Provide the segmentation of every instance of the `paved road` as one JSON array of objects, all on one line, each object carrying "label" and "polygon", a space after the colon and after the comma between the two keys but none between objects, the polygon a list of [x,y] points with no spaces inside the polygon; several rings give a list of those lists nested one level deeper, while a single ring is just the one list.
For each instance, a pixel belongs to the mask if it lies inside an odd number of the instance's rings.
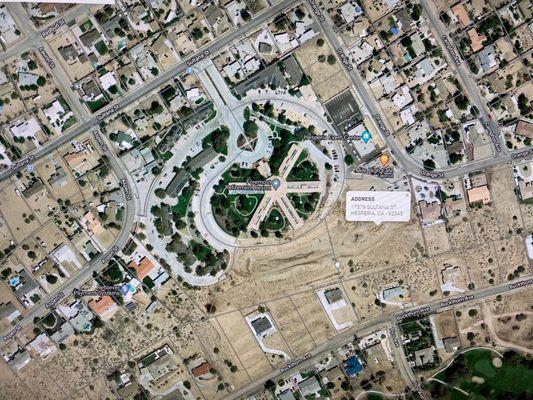
[{"label": "paved road", "polygon": [[[267,21],[280,12],[288,8],[294,4],[294,0],[284,0],[279,3],[268,8],[249,22],[210,43],[192,55],[170,69],[162,73],[139,88],[112,102],[106,107],[102,109],[98,115],[106,113],[112,114],[113,110],[117,111],[124,108],[140,99],[144,98],[154,90],[186,70],[191,60],[198,58],[199,61],[202,55],[208,55],[214,53],[230,44],[251,30],[255,29],[259,26]],[[41,147],[28,155],[32,155],[37,159],[44,157],[63,145],[68,143],[81,134],[89,130],[100,123],[96,116],[93,116],[83,122],[69,132],[62,135],[55,140]],[[0,173],[0,182],[12,176],[16,171],[10,169]]]},{"label": "paved road", "polygon": [[[73,289],[78,287],[91,277],[94,271],[98,272],[106,266],[108,257],[116,252],[114,249],[121,250],[128,240],[134,221],[136,211],[135,206],[137,201],[136,196],[138,196],[135,189],[134,183],[121,162],[111,149],[110,144],[106,142],[108,149],[102,153],[108,157],[109,167],[115,174],[118,180],[127,180],[131,196],[130,200],[125,199],[125,210],[122,228],[119,234],[110,248],[92,260],[63,285],[55,291],[40,300],[39,304],[30,309],[28,313],[18,324],[23,327],[33,322],[34,317],[43,317],[47,306],[45,304],[51,300],[60,293],[64,293],[65,297],[69,295]],[[2,336],[13,329],[13,326],[3,332]],[[105,136],[101,135],[102,139]]]},{"label": "paved road", "polygon": [[[287,377],[299,371],[309,367],[322,359],[330,352],[352,340],[355,334],[359,336],[361,332],[378,329],[385,326],[388,327],[395,326],[404,316],[417,315],[417,312],[422,311],[421,314],[432,314],[449,308],[456,304],[478,300],[496,295],[527,288],[527,286],[533,284],[533,278],[529,277],[514,283],[515,285],[519,282],[525,282],[517,287],[513,287],[507,282],[488,288],[478,290],[462,294],[462,295],[440,300],[426,305],[407,308],[388,315],[381,316],[376,318],[361,322],[352,328],[336,336],[316,347],[309,353],[311,357],[303,362],[296,365],[282,372],[278,370],[273,370],[268,374],[252,382],[228,396],[228,399],[236,399],[241,398],[262,388],[267,379],[276,382],[281,378]],[[397,365],[403,377],[410,380],[409,385],[414,379],[413,371],[404,371],[406,361],[401,359],[395,359]],[[398,350],[394,349],[395,354],[398,354]],[[448,304],[444,302],[454,302],[456,303]]]}]

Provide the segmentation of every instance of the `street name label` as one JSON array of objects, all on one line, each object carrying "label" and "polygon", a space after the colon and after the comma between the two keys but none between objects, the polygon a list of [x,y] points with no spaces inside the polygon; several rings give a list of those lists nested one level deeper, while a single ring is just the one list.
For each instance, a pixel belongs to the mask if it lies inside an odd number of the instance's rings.
[{"label": "street name label", "polygon": [[352,222],[373,222],[377,224],[384,222],[402,222],[409,221],[411,210],[411,193],[408,191],[350,191],[346,195],[346,220]]}]

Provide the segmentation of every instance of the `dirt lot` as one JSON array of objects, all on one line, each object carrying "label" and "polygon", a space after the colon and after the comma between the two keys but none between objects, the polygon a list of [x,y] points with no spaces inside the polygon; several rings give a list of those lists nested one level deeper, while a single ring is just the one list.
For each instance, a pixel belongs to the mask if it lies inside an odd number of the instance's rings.
[{"label": "dirt lot", "polygon": [[317,228],[303,236],[286,244],[248,249],[240,249],[236,251],[235,262],[226,279],[222,282],[217,290],[209,289],[193,294],[198,297],[196,301],[199,304],[206,304],[208,299],[216,305],[217,312],[224,312],[269,302],[293,293],[297,293],[332,282],[336,275],[331,247],[324,224],[320,224]]},{"label": "dirt lot", "polygon": [[91,385],[87,386],[85,389],[86,394],[88,399],[92,400],[109,399],[113,398],[112,394],[109,390],[106,383],[104,378],[100,376],[100,378],[93,381]]},{"label": "dirt lot", "polygon": [[232,312],[232,313],[221,315],[216,318],[220,324],[227,338],[232,345],[233,349],[238,355],[249,375],[252,379],[256,379],[270,371],[271,367],[265,356],[251,332],[240,312]]},{"label": "dirt lot", "polygon": [[335,331],[314,292],[308,292],[293,296],[291,298],[298,311],[315,343],[319,344],[334,336],[335,335]]},{"label": "dirt lot", "polygon": [[271,315],[274,319],[278,328],[285,339],[293,354],[296,357],[300,356],[306,353],[314,347],[315,343],[309,333],[298,312],[290,298],[286,298],[278,300],[266,304]]},{"label": "dirt lot", "polygon": [[492,199],[500,231],[500,236],[503,237],[522,231],[523,225],[519,205],[514,191],[515,185],[510,169],[507,168],[492,172],[489,176]]},{"label": "dirt lot", "polygon": [[499,232],[500,232],[497,220],[495,211],[493,206],[486,205],[479,209],[470,209],[469,214],[471,218],[471,225],[474,231],[474,235],[479,243],[482,243],[488,239],[486,238],[494,238],[499,237]]},{"label": "dirt lot", "polygon": [[439,286],[433,262],[429,260],[420,261],[406,265],[404,270],[405,276],[405,281],[409,286],[411,298],[414,305],[424,304],[434,300],[434,297],[438,291]]},{"label": "dirt lot", "polygon": [[448,234],[446,230],[446,226],[443,222],[423,229],[424,238],[429,257],[430,256],[438,254],[449,251],[451,247],[450,241],[448,239]]},{"label": "dirt lot", "polygon": [[468,215],[463,215],[455,217],[449,219],[448,222],[449,240],[453,248],[459,249],[460,248],[470,247],[476,243],[475,240],[471,223],[471,217]]},{"label": "dirt lot", "polygon": [[[409,263],[425,254],[424,243],[421,230],[414,212],[410,221],[405,223],[384,223],[379,225],[365,222],[347,222],[345,218],[345,196],[341,195],[335,207],[326,219],[336,258],[340,262],[342,276],[348,278],[350,274],[367,273],[381,267],[387,267]],[[347,181],[346,190],[366,190],[381,183],[379,179],[365,177],[365,179]],[[400,231],[402,240],[397,240]],[[382,243],[389,244],[384,248]]]},{"label": "dirt lot", "polygon": [[373,383],[373,389],[376,390],[383,391],[386,393],[398,393],[402,391],[404,387],[403,381],[398,371],[392,363],[388,359],[381,343],[368,348],[363,352],[367,363],[367,368],[369,368],[375,376],[378,371],[382,371],[385,373],[383,381],[377,380]]},{"label": "dirt lot", "polygon": [[3,189],[0,193],[0,204],[9,204],[9,212],[5,212],[8,210],[3,209],[3,218],[7,223],[16,240],[20,242],[39,227],[39,223],[30,209],[22,196],[18,196],[15,191],[15,187],[12,183],[3,187]]},{"label": "dirt lot", "polygon": [[[202,344],[208,359],[215,368],[223,377],[225,382],[236,388],[244,385],[251,380],[228,340],[215,319],[210,320],[199,323],[193,325],[197,332],[201,332],[199,339]],[[237,367],[237,372],[231,372],[226,360]]]},{"label": "dirt lot", "polygon": [[492,242],[488,242],[480,246],[465,250],[465,259],[467,264],[471,282],[478,288],[486,287],[492,284],[497,284],[500,280],[500,273],[497,261],[496,251]]},{"label": "dirt lot", "polygon": [[[483,316],[481,306],[471,304],[456,310],[456,318],[461,342],[463,347],[466,347],[476,345],[487,345],[491,340],[490,334],[483,323]],[[469,332],[474,335],[470,338]]]},{"label": "dirt lot", "polygon": [[519,271],[523,269],[526,274],[530,272],[529,263],[526,253],[524,240],[521,236],[517,235],[509,238],[500,240],[495,242],[495,246],[497,251],[498,261],[501,276],[503,280],[512,280],[508,278],[514,278],[509,275],[518,270]]},{"label": "dirt lot", "polygon": [[31,382],[31,389],[35,394],[37,399],[54,400],[63,398],[67,395],[69,388],[63,388],[60,386],[55,378],[55,377],[48,375],[54,371],[44,367],[38,359],[30,363],[18,373],[20,380],[24,381]]},{"label": "dirt lot", "polygon": [[313,39],[296,51],[295,55],[305,73],[310,76],[313,87],[318,97],[325,101],[337,94],[349,86],[349,83],[340,65],[337,60],[332,64],[325,60],[322,62],[318,61],[319,57],[324,58],[334,55],[334,52],[325,42],[321,48],[317,44],[317,40]]},{"label": "dirt lot", "polygon": [[3,250],[10,246],[10,242],[12,239],[11,233],[7,224],[5,220],[0,213],[0,250]]}]

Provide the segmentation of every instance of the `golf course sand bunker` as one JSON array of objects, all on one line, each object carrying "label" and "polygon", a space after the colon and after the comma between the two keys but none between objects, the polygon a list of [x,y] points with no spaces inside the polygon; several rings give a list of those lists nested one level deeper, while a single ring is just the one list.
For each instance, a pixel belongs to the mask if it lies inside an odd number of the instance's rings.
[{"label": "golf course sand bunker", "polygon": [[479,384],[483,384],[485,381],[485,379],[481,377],[475,376],[472,377],[472,382]]},{"label": "golf course sand bunker", "polygon": [[502,366],[502,362],[501,358],[497,357],[494,357],[492,360],[492,365],[496,368],[501,368]]}]

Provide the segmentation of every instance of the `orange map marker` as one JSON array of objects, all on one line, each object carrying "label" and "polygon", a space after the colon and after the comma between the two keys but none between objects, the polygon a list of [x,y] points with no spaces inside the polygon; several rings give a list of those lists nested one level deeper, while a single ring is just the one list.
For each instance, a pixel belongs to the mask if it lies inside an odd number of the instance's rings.
[{"label": "orange map marker", "polygon": [[382,154],[379,159],[382,165],[385,166],[388,164],[390,158],[389,155],[385,154]]}]

